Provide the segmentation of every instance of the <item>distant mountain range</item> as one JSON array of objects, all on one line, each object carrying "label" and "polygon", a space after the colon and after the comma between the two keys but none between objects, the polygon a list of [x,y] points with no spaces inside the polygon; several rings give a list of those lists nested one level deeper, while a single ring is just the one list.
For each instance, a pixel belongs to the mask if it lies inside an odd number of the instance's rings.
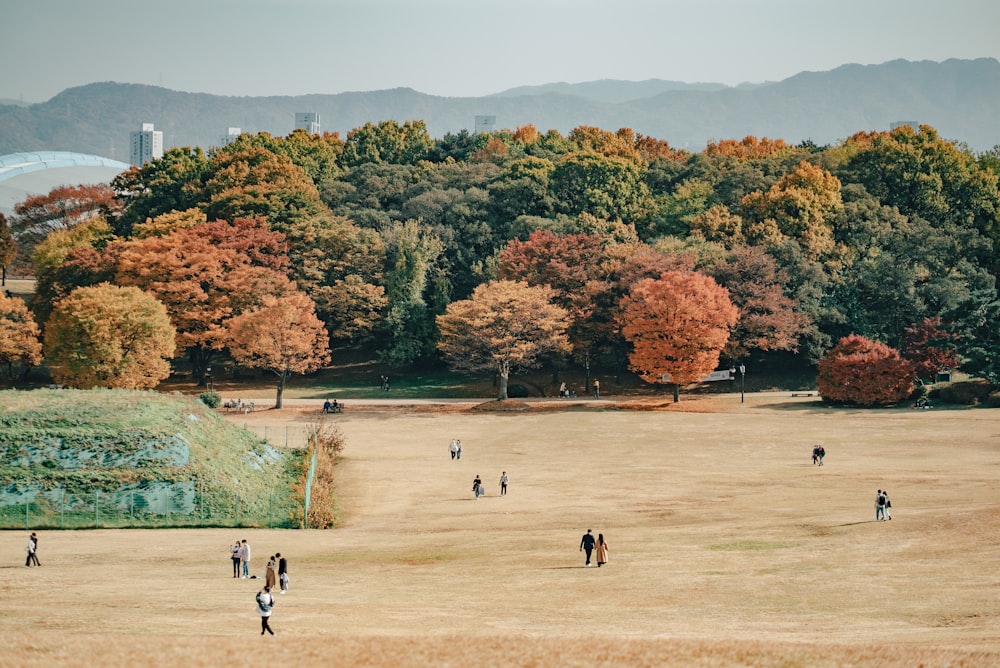
[{"label": "distant mountain range", "polygon": [[564,134],[577,126],[594,126],[613,131],[625,127],[693,151],[701,151],[708,141],[748,136],[779,138],[794,144],[807,139],[821,145],[837,142],[861,130],[885,130],[898,121],[933,125],[943,137],[965,143],[973,150],[984,151],[1000,144],[1000,62],[992,58],[938,62],[897,60],[878,65],[845,65],[826,72],[803,72],[782,81],[735,86],[656,80],[635,82],[607,80],[574,84],[560,83],[515,88],[485,97],[462,98],[427,95],[408,88],[292,97],[230,97],[180,92],[154,86],[106,82],[66,89],[48,101],[26,106],[11,100],[0,101],[0,154],[38,150],[78,151],[128,161],[129,133],[148,122],[164,133],[164,146],[219,146],[231,126],[252,133],[265,131],[282,137],[293,130],[295,112],[319,112],[322,130],[339,132],[342,136],[367,122],[424,120],[432,137],[473,129],[475,115],[496,116],[496,129],[532,124],[542,132],[553,128]]}]

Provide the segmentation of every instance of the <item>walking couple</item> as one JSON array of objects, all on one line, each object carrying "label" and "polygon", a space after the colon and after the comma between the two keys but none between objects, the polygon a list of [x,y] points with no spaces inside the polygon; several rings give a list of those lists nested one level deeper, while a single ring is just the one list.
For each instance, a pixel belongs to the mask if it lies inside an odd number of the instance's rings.
[{"label": "walking couple", "polygon": [[588,529],[586,533],[582,536],[580,544],[580,551],[585,551],[586,555],[585,567],[591,567],[591,560],[592,554],[596,549],[596,561],[599,568],[608,562],[608,545],[603,536],[600,532],[595,540],[591,529]]}]

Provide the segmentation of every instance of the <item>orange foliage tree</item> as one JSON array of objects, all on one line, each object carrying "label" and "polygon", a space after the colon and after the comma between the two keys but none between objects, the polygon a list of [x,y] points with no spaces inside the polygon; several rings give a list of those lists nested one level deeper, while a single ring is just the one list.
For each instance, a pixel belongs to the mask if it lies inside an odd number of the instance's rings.
[{"label": "orange foliage tree", "polygon": [[438,348],[451,368],[466,373],[495,372],[499,377],[498,401],[508,399],[507,387],[510,375],[520,370],[537,367],[542,355],[569,351],[569,345],[565,332],[570,316],[565,309],[552,303],[553,290],[546,286],[531,286],[521,281],[496,281],[476,287],[470,299],[457,301],[448,305],[446,313],[436,317],[440,335]]},{"label": "orange foliage tree", "polygon": [[8,380],[13,381],[15,376],[15,368],[20,367],[25,378],[32,368],[42,361],[42,349],[39,329],[25,303],[20,298],[8,297],[0,292],[0,364],[6,366]]},{"label": "orange foliage tree", "polygon": [[819,392],[824,399],[831,402],[864,406],[891,405],[905,399],[911,391],[915,377],[914,364],[899,355],[898,351],[884,344],[853,333],[841,339],[818,363],[817,383]]},{"label": "orange foliage tree", "polygon": [[739,312],[729,299],[728,291],[709,277],[696,272],[667,271],[657,279],[642,279],[633,285],[628,296],[624,298],[620,316],[623,334],[632,347],[629,356],[630,368],[650,383],[669,382],[673,385],[674,401],[679,400],[679,387],[699,380],[714,370],[732,329],[738,320]]},{"label": "orange foliage tree", "polygon": [[264,295],[260,306],[233,318],[227,324],[229,350],[234,360],[244,366],[269,370],[278,377],[275,408],[281,408],[283,391],[288,378],[294,373],[303,374],[317,370],[329,362],[328,332],[315,314],[315,304],[303,293],[295,291],[280,297]]},{"label": "orange foliage tree", "polygon": [[291,283],[283,273],[288,258],[284,255],[284,240],[280,234],[268,231],[260,219],[240,219],[231,223],[216,221],[179,229],[165,235],[134,239],[118,247],[116,280],[119,284],[137,286],[152,293],[166,305],[177,332],[177,347],[187,351],[195,373],[204,382],[205,369],[209,366],[213,352],[225,348],[225,324],[228,319],[258,305],[262,296],[281,294],[291,289]]},{"label": "orange foliage tree", "polygon": [[59,383],[81,388],[151,389],[169,375],[169,360],[175,352],[174,331],[165,307],[154,297],[134,287],[120,287],[106,284],[78,288],[57,304],[46,325],[44,348],[46,361],[55,380]]}]

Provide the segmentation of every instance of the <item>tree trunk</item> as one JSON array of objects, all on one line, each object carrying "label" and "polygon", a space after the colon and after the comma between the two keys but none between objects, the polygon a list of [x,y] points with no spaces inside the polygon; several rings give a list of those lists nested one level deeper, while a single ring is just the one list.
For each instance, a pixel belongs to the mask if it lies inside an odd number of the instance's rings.
[{"label": "tree trunk", "polygon": [[674,403],[679,402],[679,384],[675,383],[672,385],[673,389],[673,399]]},{"label": "tree trunk", "polygon": [[287,376],[287,373],[278,374],[278,383],[277,387],[276,396],[275,409],[282,409],[282,401],[283,391]]},{"label": "tree trunk", "polygon": [[509,373],[501,373],[499,376],[499,386],[497,400],[500,401],[508,399],[508,387]]}]

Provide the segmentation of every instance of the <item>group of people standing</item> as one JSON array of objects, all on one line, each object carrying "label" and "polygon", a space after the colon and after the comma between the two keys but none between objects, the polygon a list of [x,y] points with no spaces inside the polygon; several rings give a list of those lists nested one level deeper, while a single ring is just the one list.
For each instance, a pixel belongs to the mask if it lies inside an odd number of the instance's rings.
[{"label": "group of people standing", "polygon": [[[289,579],[287,565],[287,559],[278,552],[268,558],[265,568],[265,585],[256,595],[257,610],[261,620],[261,635],[268,633],[273,636],[274,632],[269,625],[269,621],[275,601],[272,593],[278,586],[281,594],[285,594],[288,589]],[[233,577],[246,579],[251,577],[249,573],[249,565],[251,558],[251,548],[246,539],[236,541],[230,549],[233,566]]]},{"label": "group of people standing", "polygon": [[593,535],[592,530],[588,529],[586,533],[582,536],[580,544],[580,550],[586,553],[585,568],[591,567],[592,554],[596,551],[596,562],[598,567],[601,567],[608,562],[608,545],[604,538],[603,534],[599,533],[596,539]]}]

